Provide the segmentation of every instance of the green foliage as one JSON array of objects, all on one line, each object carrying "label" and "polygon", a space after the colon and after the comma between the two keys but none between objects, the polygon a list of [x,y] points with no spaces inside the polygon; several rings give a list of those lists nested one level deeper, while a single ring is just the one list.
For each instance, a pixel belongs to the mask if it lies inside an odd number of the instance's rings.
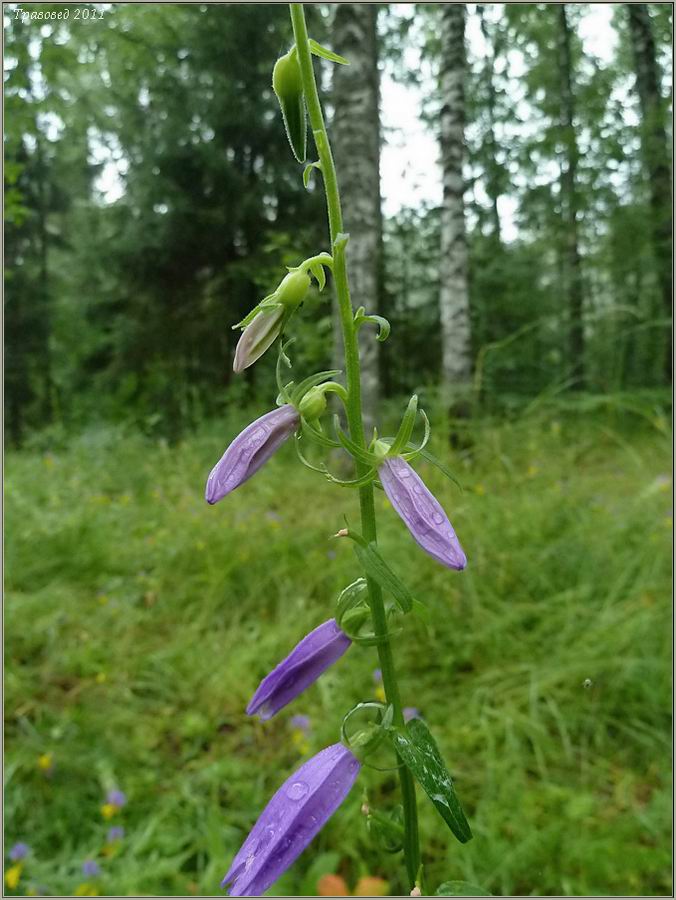
[{"label": "green foliage", "polygon": [[[246,718],[243,709],[262,676],[301,635],[332,614],[337,595],[357,574],[350,542],[329,540],[343,522],[332,495],[284,449],[255,477],[218,507],[208,508],[201,496],[205,477],[231,436],[251,417],[243,414],[175,445],[118,429],[97,429],[62,445],[43,434],[32,449],[7,455],[6,514],[5,841],[26,840],[33,848],[18,889],[68,894],[82,881],[81,861],[99,859],[101,894],[212,894],[243,837],[285,773],[300,762],[289,716],[303,711],[313,719],[308,754],[338,739],[333,712],[373,695],[372,650],[352,647],[350,665],[331,668],[289,711],[266,723]],[[451,768],[475,837],[461,851],[443,838],[443,826],[431,804],[420,803],[426,885],[462,879],[497,895],[671,893],[670,602],[671,503],[668,416],[655,412],[653,400],[628,396],[546,400],[512,425],[482,420],[466,424],[462,450],[449,454],[434,426],[432,450],[462,476],[463,493],[422,459],[414,464],[445,507],[469,554],[469,566],[457,579],[419,551],[381,493],[377,495],[382,553],[432,612],[427,625],[413,621],[398,640],[403,702],[419,707]],[[274,891],[286,895],[313,894],[320,874],[341,871],[351,883],[364,874],[387,876],[393,894],[405,889],[390,872],[397,870],[360,824],[361,795],[356,790]],[[385,814],[398,802],[397,778],[363,770],[368,806]],[[100,814],[106,791],[113,786],[126,791],[129,804],[109,823]],[[123,824],[127,834],[113,857],[99,856],[109,824]],[[53,771],[47,777],[36,764],[41,753],[53,753]],[[357,497],[346,492],[348,517],[356,517]]]}]

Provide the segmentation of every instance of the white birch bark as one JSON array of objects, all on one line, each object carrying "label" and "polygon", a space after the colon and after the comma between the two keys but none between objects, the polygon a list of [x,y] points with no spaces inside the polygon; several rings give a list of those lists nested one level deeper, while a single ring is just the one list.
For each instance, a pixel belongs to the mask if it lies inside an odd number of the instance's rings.
[{"label": "white birch bark", "polygon": [[[376,31],[377,5],[341,3],[336,6],[333,33],[333,48],[349,60],[350,66],[334,66],[333,97],[335,108],[332,139],[343,208],[344,227],[351,237],[347,246],[347,261],[353,307],[365,306],[367,313],[377,313],[381,283],[382,249],[382,222],[379,163],[380,156],[379,80]],[[368,435],[373,425],[379,394],[379,347],[373,326],[360,329],[359,343],[362,371],[362,394],[365,424]],[[338,353],[342,359],[341,338],[338,329],[336,335]]]},{"label": "white birch bark", "polygon": [[448,403],[466,395],[471,379],[471,348],[467,245],[465,227],[463,190],[464,128],[464,86],[466,63],[464,42],[465,6],[459,3],[447,3],[441,7],[441,55],[440,84],[442,100],[440,145],[441,153],[443,196],[441,215],[440,312],[442,355],[442,389],[444,401]]}]

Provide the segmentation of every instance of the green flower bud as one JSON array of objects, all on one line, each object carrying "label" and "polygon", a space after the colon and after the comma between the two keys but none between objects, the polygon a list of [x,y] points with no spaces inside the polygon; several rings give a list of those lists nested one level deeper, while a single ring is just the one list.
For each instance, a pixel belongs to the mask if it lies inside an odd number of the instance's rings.
[{"label": "green flower bud", "polygon": [[297,160],[302,163],[306,158],[306,138],[307,134],[306,115],[301,72],[295,46],[288,53],[278,59],[273,69],[272,86],[280,104],[286,131],[293,153]]},{"label": "green flower bud", "polygon": [[292,271],[287,274],[281,282],[275,292],[275,301],[281,304],[289,310],[292,311],[302,302],[306,295],[311,283],[310,275],[306,272],[300,271]]},{"label": "green flower bud", "polygon": [[313,387],[303,396],[298,405],[298,410],[303,418],[307,421],[312,421],[320,417],[326,411],[327,403],[324,391],[319,387]]}]

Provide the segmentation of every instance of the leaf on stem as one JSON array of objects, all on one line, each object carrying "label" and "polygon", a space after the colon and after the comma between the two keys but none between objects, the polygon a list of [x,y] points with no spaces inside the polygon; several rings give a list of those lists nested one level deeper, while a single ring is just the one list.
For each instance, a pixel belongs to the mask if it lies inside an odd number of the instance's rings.
[{"label": "leaf on stem", "polygon": [[374,543],[369,543],[365,545],[356,541],[354,549],[358,559],[367,574],[392,596],[396,603],[403,613],[409,613],[413,607],[413,598],[409,590],[393,571],[389,567],[378,551]]},{"label": "leaf on stem", "polygon": [[414,718],[402,730],[392,729],[389,735],[396,751],[427,794],[457,839],[463,844],[472,838],[471,830],[456,794],[451,777],[444,763],[434,739],[426,725],[421,719]]},{"label": "leaf on stem", "polygon": [[349,61],[343,57],[324,47],[314,40],[309,38],[309,45],[311,53],[314,55],[335,63],[343,65],[350,65]]}]

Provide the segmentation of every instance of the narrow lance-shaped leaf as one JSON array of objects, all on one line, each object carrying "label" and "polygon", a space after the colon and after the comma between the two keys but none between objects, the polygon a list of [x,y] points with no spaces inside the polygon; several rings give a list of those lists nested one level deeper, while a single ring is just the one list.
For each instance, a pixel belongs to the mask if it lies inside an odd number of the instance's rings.
[{"label": "narrow lance-shaped leaf", "polygon": [[311,52],[314,55],[335,63],[343,65],[350,65],[349,61],[343,57],[324,47],[313,39],[309,39],[309,44]]},{"label": "narrow lance-shaped leaf", "polygon": [[402,612],[407,613],[413,609],[413,597],[408,589],[389,567],[372,542],[363,547],[360,543],[355,542],[354,550],[367,575],[374,579],[384,590],[391,594]]},{"label": "narrow lance-shaped leaf", "polygon": [[390,731],[391,740],[398,754],[425,791],[453,833],[462,844],[473,838],[471,830],[456,794],[451,777],[446,768],[435,741],[427,727],[422,720],[415,718],[408,723],[403,731],[394,729]]}]

